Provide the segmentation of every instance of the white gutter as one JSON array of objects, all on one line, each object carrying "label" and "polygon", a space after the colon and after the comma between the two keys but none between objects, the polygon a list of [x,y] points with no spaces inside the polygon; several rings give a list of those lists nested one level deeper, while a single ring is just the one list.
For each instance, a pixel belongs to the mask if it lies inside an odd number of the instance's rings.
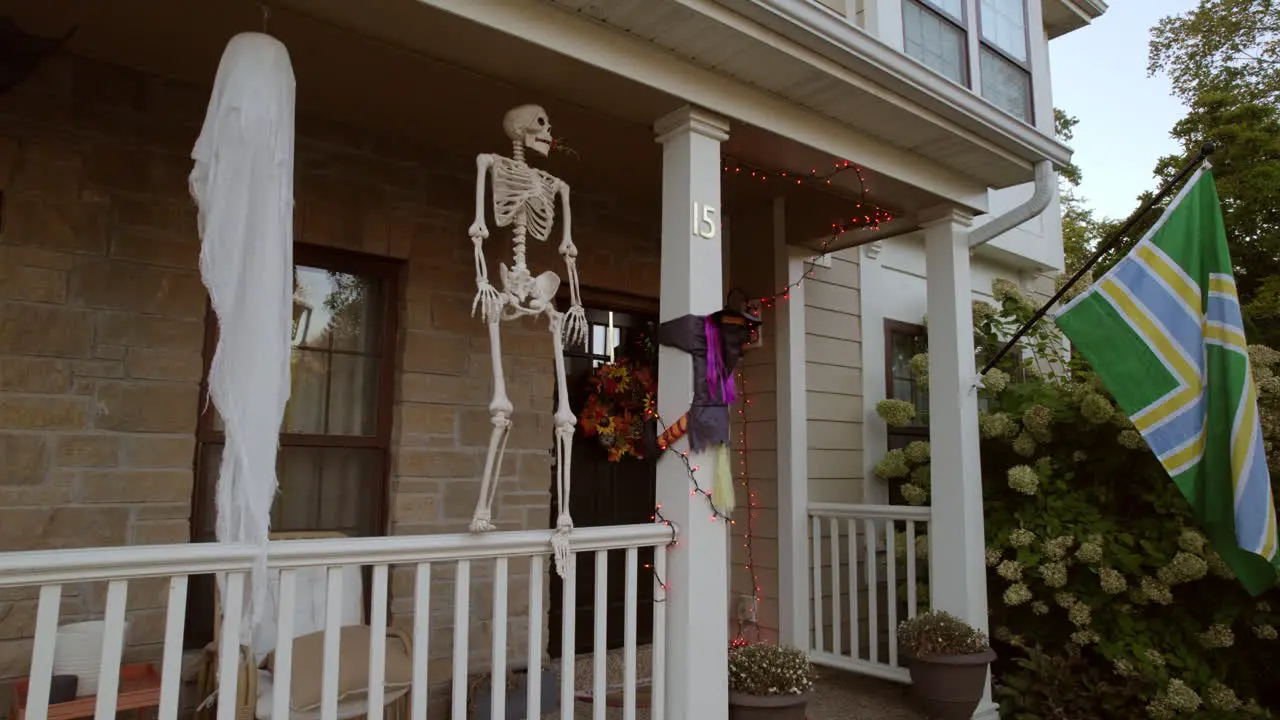
[{"label": "white gutter", "polygon": [[1035,185],[1033,194],[1027,201],[1005,213],[974,229],[969,234],[969,244],[972,249],[986,243],[1042,213],[1048,206],[1057,185],[1057,175],[1052,161],[1042,160],[1035,165]]},{"label": "white gutter", "polygon": [[[988,242],[1042,213],[1047,207],[1057,186],[1057,177],[1052,160],[1042,160],[1035,165],[1035,184],[1033,194],[1027,201],[971,231],[969,243],[972,249]],[[834,239],[814,240],[804,245],[825,254],[872,243],[907,234],[919,230],[920,219],[913,215],[895,218],[882,224],[878,229],[845,233]]]}]

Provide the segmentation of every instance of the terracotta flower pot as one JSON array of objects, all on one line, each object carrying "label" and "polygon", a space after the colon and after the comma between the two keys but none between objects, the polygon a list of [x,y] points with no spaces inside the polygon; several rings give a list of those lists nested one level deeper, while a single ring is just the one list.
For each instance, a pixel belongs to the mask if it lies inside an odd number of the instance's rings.
[{"label": "terracotta flower pot", "polygon": [[729,695],[729,720],[805,720],[807,704],[811,696],[811,691],[798,695],[755,696],[731,691]]},{"label": "terracotta flower pot", "polygon": [[976,709],[982,697],[989,664],[997,658],[995,652],[989,648],[983,652],[960,655],[929,655],[912,658],[910,664],[912,690],[929,720],[968,720]]}]

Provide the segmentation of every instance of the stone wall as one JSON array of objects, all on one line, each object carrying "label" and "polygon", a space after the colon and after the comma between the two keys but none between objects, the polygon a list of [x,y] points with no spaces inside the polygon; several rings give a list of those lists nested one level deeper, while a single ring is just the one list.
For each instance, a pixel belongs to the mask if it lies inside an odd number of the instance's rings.
[{"label": "stone wall", "polygon": [[[6,192],[0,247],[0,551],[185,542],[190,538],[194,437],[199,403],[206,296],[197,271],[199,248],[193,207],[187,195],[188,154],[203,118],[208,91],[81,59],[60,56],[48,61],[36,77],[0,98],[0,188]],[[388,532],[403,535],[464,531],[474,504],[489,434],[490,366],[487,334],[470,312],[474,286],[466,231],[475,165],[465,158],[306,117],[301,108],[296,175],[296,241],[398,258],[403,262]],[[530,324],[504,330],[503,348],[515,423],[504,462],[495,519],[501,530],[549,528],[551,411],[554,380],[549,333]],[[635,212],[574,188],[574,223],[581,275],[591,286],[656,297],[659,279],[657,208]],[[36,590],[0,591],[0,679],[24,675],[29,659]],[[131,587],[128,659],[158,657],[163,631],[163,594],[154,582]],[[452,568],[440,567],[432,587],[431,680],[447,680],[452,646]],[[490,590],[487,563],[474,568],[470,644],[479,666],[488,664]],[[521,658],[527,619],[527,566],[517,561],[510,570],[511,657]],[[105,588],[67,588],[62,621],[101,614]],[[411,627],[413,572],[397,567],[392,582],[394,624]],[[560,267],[553,242],[530,248],[533,267]],[[490,241],[491,269],[503,247]]]}]

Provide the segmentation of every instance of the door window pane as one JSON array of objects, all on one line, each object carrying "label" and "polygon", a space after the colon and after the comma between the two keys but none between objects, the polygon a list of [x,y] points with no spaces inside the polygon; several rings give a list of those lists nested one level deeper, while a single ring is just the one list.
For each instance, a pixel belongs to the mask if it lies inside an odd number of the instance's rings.
[{"label": "door window pane", "polygon": [[1031,91],[1030,76],[1027,71],[991,50],[983,47],[980,54],[980,64],[983,96],[1001,109],[1018,118],[1027,122],[1031,122]]},{"label": "door window pane", "polygon": [[981,0],[980,11],[982,38],[1017,60],[1025,63],[1027,59],[1027,34],[1025,0]]},{"label": "door window pane", "polygon": [[962,29],[914,0],[905,0],[903,7],[905,52],[945,77],[959,84],[966,84],[965,44],[965,34]]}]

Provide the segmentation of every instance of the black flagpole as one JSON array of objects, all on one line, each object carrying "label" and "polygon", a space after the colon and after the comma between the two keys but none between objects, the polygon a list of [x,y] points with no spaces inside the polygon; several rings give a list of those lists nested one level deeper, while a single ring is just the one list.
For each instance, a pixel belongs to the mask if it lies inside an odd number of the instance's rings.
[{"label": "black flagpole", "polygon": [[1217,143],[1208,140],[1202,147],[1198,153],[1167,183],[1149,200],[1145,203],[1104,243],[1095,252],[1075,274],[1012,336],[1000,350],[985,366],[978,375],[983,376],[996,365],[1021,338],[1045,316],[1048,312],[1101,258],[1105,253],[1114,248],[1151,209],[1167,196],[1201,165],[1217,148]]}]

